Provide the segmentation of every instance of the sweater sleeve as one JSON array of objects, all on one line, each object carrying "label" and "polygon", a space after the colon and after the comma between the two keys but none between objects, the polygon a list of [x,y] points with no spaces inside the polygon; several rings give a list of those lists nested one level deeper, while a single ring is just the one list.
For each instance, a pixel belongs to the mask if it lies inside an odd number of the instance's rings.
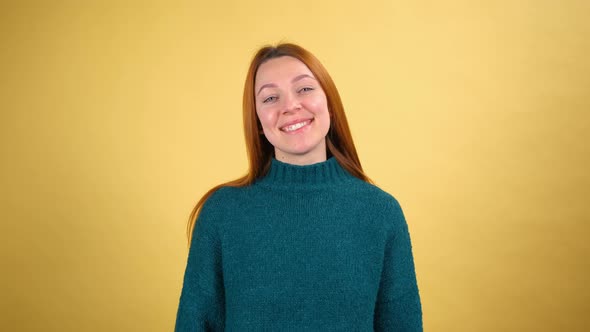
[{"label": "sweater sleeve", "polygon": [[216,192],[204,203],[194,228],[186,266],[183,283],[176,320],[175,331],[179,332],[212,331],[223,331],[225,315],[225,303],[221,261],[221,241],[217,230],[220,212],[220,206],[217,202],[215,196]]},{"label": "sweater sleeve", "polygon": [[393,198],[386,209],[386,217],[392,226],[385,245],[384,259],[374,318],[374,331],[423,331],[421,302],[416,277],[411,242],[407,224],[399,203]]}]

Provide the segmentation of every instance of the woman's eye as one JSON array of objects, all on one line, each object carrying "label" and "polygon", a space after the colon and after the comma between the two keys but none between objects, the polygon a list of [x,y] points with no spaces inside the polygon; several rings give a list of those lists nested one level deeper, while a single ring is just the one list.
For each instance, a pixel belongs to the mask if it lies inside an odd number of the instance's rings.
[{"label": "woman's eye", "polygon": [[275,101],[277,97],[273,96],[271,96],[267,97],[267,98],[263,100],[263,103],[267,103],[270,102]]},{"label": "woman's eye", "polygon": [[306,92],[314,90],[312,87],[304,87],[300,89],[299,92]]}]

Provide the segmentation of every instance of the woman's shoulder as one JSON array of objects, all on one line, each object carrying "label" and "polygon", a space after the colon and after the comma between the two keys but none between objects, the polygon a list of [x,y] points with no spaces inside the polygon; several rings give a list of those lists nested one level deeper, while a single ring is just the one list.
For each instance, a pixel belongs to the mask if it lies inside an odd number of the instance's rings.
[{"label": "woman's shoulder", "polygon": [[240,204],[244,199],[249,197],[251,189],[250,186],[236,186],[222,185],[213,191],[204,204],[209,206],[215,209],[220,208],[226,209],[234,207],[235,204]]},{"label": "woman's shoulder", "polygon": [[238,188],[227,186],[219,186],[211,191],[203,202],[199,214],[199,222],[207,224],[217,224],[224,220],[228,211],[235,210],[235,205],[238,200],[236,195],[240,192],[234,189],[238,189]]},{"label": "woman's shoulder", "polygon": [[345,195],[345,201],[355,209],[363,211],[363,215],[367,217],[365,220],[369,220],[374,225],[388,229],[399,229],[399,226],[405,224],[405,218],[402,209],[398,200],[394,195],[377,184],[368,182],[358,179],[352,183],[342,195]]},{"label": "woman's shoulder", "polygon": [[364,181],[360,179],[356,179],[355,181],[352,181],[351,191],[356,194],[366,197],[372,201],[376,203],[387,204],[399,204],[398,201],[394,195],[387,191],[377,184]]},{"label": "woman's shoulder", "polygon": [[240,187],[225,186],[221,186],[214,190],[205,202],[205,204],[213,206],[224,205],[230,202],[235,200],[236,196],[240,195]]}]

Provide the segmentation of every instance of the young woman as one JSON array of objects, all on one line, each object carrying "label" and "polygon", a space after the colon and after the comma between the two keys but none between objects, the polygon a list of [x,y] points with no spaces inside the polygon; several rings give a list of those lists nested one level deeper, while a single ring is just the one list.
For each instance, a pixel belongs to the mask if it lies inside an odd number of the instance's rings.
[{"label": "young woman", "polygon": [[293,43],[261,48],[252,59],[246,79],[243,98],[244,127],[250,169],[244,177],[212,188],[197,204],[189,220],[188,233],[190,247],[176,323],[176,331],[422,331],[422,313],[408,228],[402,210],[394,197],[375,186],[363,172],[350,132],[338,92],[327,71],[310,52]]}]

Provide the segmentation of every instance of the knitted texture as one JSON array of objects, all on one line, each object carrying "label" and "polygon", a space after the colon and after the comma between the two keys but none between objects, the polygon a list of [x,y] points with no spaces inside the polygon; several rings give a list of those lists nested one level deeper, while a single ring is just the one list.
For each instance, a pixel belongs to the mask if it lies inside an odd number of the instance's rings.
[{"label": "knitted texture", "polygon": [[221,187],[204,204],[194,230],[186,267],[176,322],[176,331],[422,331],[422,312],[407,224],[400,206],[394,197],[382,190],[351,175],[332,157],[323,162],[304,166],[287,164],[273,158],[268,174],[250,186],[241,188]]}]

